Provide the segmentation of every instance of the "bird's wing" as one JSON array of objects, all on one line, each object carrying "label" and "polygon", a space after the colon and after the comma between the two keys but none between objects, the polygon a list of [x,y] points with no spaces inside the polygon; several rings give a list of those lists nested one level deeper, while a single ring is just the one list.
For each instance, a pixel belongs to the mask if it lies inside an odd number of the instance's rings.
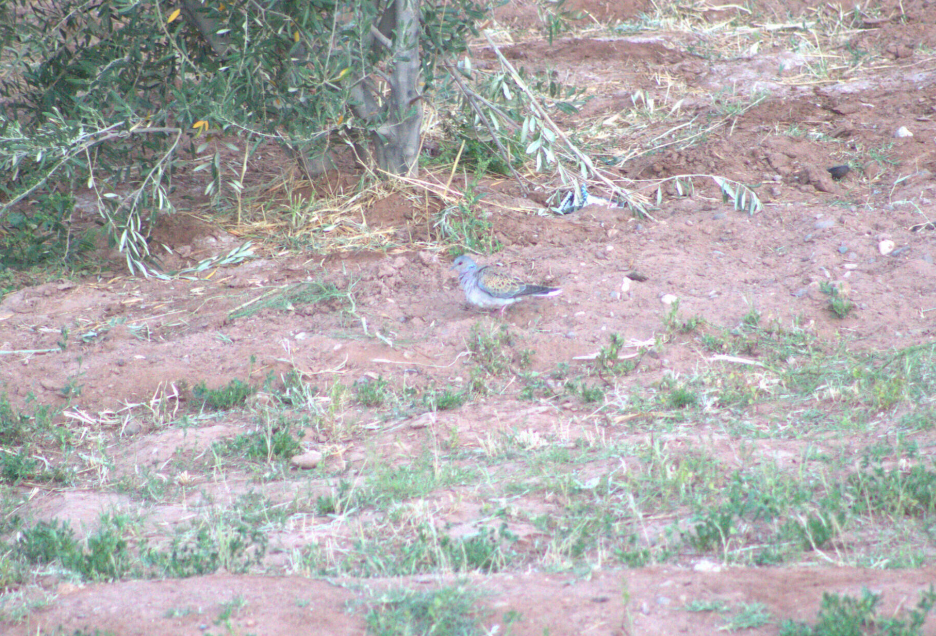
[{"label": "bird's wing", "polygon": [[511,298],[516,296],[524,290],[526,285],[517,279],[511,276],[486,266],[477,270],[476,274],[478,286],[484,291],[494,297],[499,298]]}]

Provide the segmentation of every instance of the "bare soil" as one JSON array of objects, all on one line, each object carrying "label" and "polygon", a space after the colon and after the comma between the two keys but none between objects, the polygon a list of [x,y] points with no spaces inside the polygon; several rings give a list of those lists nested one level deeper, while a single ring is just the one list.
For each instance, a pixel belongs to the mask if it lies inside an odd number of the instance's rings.
[{"label": "bare soil", "polygon": [[[186,409],[186,386],[222,386],[235,377],[256,383],[296,369],[326,386],[380,376],[396,387],[466,386],[471,371],[465,345],[474,324],[507,325],[519,349],[532,350],[532,370],[547,373],[561,363],[580,365],[618,333],[629,343],[649,343],[662,333],[666,294],[678,296],[680,314],[730,328],[755,308],[765,321],[805,325],[830,344],[846,340],[851,349],[877,351],[931,342],[936,332],[936,230],[924,224],[936,215],[936,2],[884,0],[864,27],[849,30],[820,57],[770,44],[730,56],[710,56],[711,36],[674,32],[558,35],[551,45],[544,36],[532,0],[500,7],[491,26],[510,30],[512,41],[495,38],[507,58],[530,72],[552,71],[565,83],[587,88],[591,98],[577,115],[556,115],[561,128],[621,136],[613,160],[669,127],[664,119],[631,135],[619,125],[641,90],[663,114],[675,107],[670,94],[686,95],[677,111],[718,120],[719,92],[729,87],[740,103],[757,90],[767,91],[765,99],[686,148],[633,157],[617,170],[651,197],[659,179],[680,174],[713,174],[756,185],[765,208],[754,216],[734,209],[711,182],[700,178],[692,196],[678,197],[671,182],[652,219],[637,219],[629,210],[592,206],[566,216],[534,215],[546,192],[524,196],[515,182],[489,180],[480,184],[502,251],[477,260],[500,263],[524,278],[564,288],[559,298],[520,302],[499,319],[467,308],[446,254],[423,246],[322,254],[257,250],[263,257],[168,282],[119,274],[47,283],[14,291],[0,302],[0,351],[36,352],[0,356],[2,386],[18,409],[33,394],[38,402],[64,408],[78,436],[106,431],[110,462],[83,488],[20,487],[29,499],[16,515],[69,521],[74,528],[92,529],[101,512],[131,506],[133,498],[107,486],[143,468],[179,484],[173,457],[196,455],[245,430],[248,415],[225,416],[185,429],[122,416],[134,409]],[[691,599],[764,603],[774,617],[813,620],[823,591],[857,594],[863,586],[884,593],[884,613],[915,604],[920,590],[936,580],[936,567],[898,570],[842,567],[820,560],[796,566],[737,567],[686,556],[666,565],[633,569],[607,564],[583,573],[529,568],[470,578],[493,627],[513,610],[523,618],[510,626],[515,634],[645,634],[716,633],[719,617],[680,610]],[[362,612],[349,612],[346,604],[361,597],[360,586],[432,588],[446,577],[401,577],[395,580],[315,579],[287,569],[288,550],[323,537],[314,512],[273,533],[262,575],[217,574],[176,580],[75,584],[52,577],[40,584],[55,600],[0,631],[11,634],[100,629],[118,634],[201,634],[233,594],[247,601],[232,621],[234,634],[364,634]],[[328,475],[352,479],[368,469],[369,455],[406,459],[437,438],[456,436],[462,448],[477,448],[495,432],[523,430],[572,441],[587,434],[637,439],[643,434],[574,403],[536,406],[509,389],[434,417],[388,422],[367,409],[351,407],[341,420],[349,434],[333,439],[306,437],[303,446],[324,452]],[[248,468],[195,474],[179,497],[151,508],[150,537],[165,536],[161,525],[185,518],[200,491],[222,502],[259,489],[279,502],[328,491],[323,475],[268,482]],[[161,257],[168,270],[235,249],[245,241],[187,213],[161,220],[154,239],[172,249]],[[354,316],[338,300],[231,317],[261,294],[310,279],[354,288]],[[676,337],[626,378],[635,386],[651,386],[667,374],[692,374],[708,357],[689,337]],[[423,209],[397,193],[364,211],[367,226],[422,241],[426,233]],[[604,24],[635,20],[651,3],[580,0],[568,4]],[[761,23],[795,31],[792,17],[836,10],[832,4],[766,2]],[[470,526],[484,515],[455,490],[436,494],[439,523]],[[694,436],[669,439],[673,447],[704,447],[730,464],[737,451],[726,434],[701,427]],[[819,283],[835,283],[857,306],[844,320],[830,313]],[[816,64],[845,64],[851,51],[871,51],[875,62],[824,77],[806,73]],[[797,455],[782,441],[766,439],[755,450],[773,458]],[[730,18],[734,5],[700,10],[712,26]],[[493,50],[482,40],[473,51],[480,67],[497,65]],[[174,195],[198,197],[199,177],[189,174]],[[826,168],[850,163],[854,169],[838,182]],[[920,439],[922,456],[936,456],[933,436]],[[354,536],[354,520],[347,520],[335,536]],[[748,633],[777,634],[773,622]],[[63,396],[63,387],[78,384],[81,395]],[[63,326],[69,330],[68,346],[59,350]],[[626,277],[636,269],[648,278],[638,282]],[[172,615],[179,607],[198,608],[189,615]],[[893,241],[893,250],[882,255],[881,241]],[[531,498],[518,505],[550,507]],[[894,137],[901,126],[913,136]]]}]

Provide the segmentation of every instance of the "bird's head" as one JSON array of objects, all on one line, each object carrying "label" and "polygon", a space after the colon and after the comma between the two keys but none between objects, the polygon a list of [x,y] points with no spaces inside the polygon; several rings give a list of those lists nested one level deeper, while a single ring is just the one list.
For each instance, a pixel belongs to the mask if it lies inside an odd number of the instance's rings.
[{"label": "bird's head", "polygon": [[476,268],[476,264],[470,256],[466,255],[461,255],[455,259],[450,269],[454,269],[460,273]]}]

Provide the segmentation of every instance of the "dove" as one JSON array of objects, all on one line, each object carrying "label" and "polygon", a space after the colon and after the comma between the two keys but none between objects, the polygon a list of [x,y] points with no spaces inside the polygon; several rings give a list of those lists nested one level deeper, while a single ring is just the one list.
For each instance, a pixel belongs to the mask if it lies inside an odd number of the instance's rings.
[{"label": "dove", "polygon": [[469,303],[482,309],[499,309],[502,315],[506,307],[528,296],[550,297],[561,294],[561,289],[557,288],[527,284],[509,275],[488,266],[478,267],[470,256],[462,255],[455,259],[452,268],[458,272],[461,286]]}]

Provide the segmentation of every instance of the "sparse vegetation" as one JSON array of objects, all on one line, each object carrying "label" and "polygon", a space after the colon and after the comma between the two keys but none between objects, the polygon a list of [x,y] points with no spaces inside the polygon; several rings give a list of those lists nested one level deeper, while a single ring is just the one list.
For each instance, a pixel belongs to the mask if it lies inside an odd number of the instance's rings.
[{"label": "sparse vegetation", "polygon": [[229,410],[243,405],[249,396],[255,392],[256,388],[236,378],[226,385],[216,389],[209,389],[204,381],[195,385],[192,390],[192,397],[196,402],[197,408],[202,408],[217,411]]},{"label": "sparse vegetation", "polygon": [[839,288],[823,280],[820,284],[820,291],[829,297],[829,307],[833,314],[840,318],[844,318],[856,307],[853,303],[840,293]]},{"label": "sparse vegetation", "polygon": [[[374,634],[482,634],[574,629],[550,585],[580,600],[581,624],[636,635],[647,602],[656,620],[729,632],[778,631],[785,636],[922,633],[936,593],[924,592],[918,605],[867,591],[855,597],[833,594],[827,567],[852,567],[851,583],[893,592],[936,559],[936,400],[936,356],[927,283],[933,259],[923,143],[894,135],[898,124],[929,140],[926,100],[914,91],[870,91],[876,77],[898,86],[926,70],[934,51],[891,36],[900,28],[930,29],[894,3],[841,10],[827,4],[793,14],[771,1],[710,9],[664,0],[612,28],[599,21],[630,9],[618,3],[539,2],[541,23],[521,32],[497,14],[472,48],[421,66],[416,97],[394,111],[424,117],[417,173],[376,172],[366,153],[388,121],[359,117],[363,101],[330,106],[327,97],[361,87],[392,108],[393,40],[361,5],[347,10],[362,21],[341,25],[330,7],[296,18],[247,7],[269,21],[243,22],[243,7],[202,6],[205,17],[243,28],[227,38],[252,45],[221,57],[181,14],[188,0],[161,14],[142,54],[182,75],[215,60],[205,77],[241,89],[260,79],[258,94],[224,93],[225,111],[163,75],[133,75],[148,65],[120,38],[138,33],[142,12],[163,8],[111,2],[112,24],[89,41],[77,39],[93,13],[59,25],[69,53],[48,66],[25,66],[16,46],[46,46],[0,26],[11,68],[0,85],[51,86],[50,103],[1,101],[26,113],[0,131],[20,163],[0,178],[3,205],[31,187],[32,193],[0,211],[0,313],[0,628],[56,632],[53,617],[86,601],[122,585],[198,590],[159,609],[153,630],[245,634],[270,632],[268,620],[325,623],[330,611]],[[564,291],[489,314],[464,307],[449,261],[457,253],[499,254],[512,268]],[[809,570],[817,585],[790,591],[817,619],[794,623],[758,594],[737,595],[745,566],[769,584],[793,568]],[[144,119],[130,117],[103,140],[93,106],[118,83],[156,100]],[[95,277],[75,275],[108,240],[120,237],[161,255],[158,262],[137,251],[149,281],[103,265]],[[466,28],[452,3],[424,1],[419,41],[440,53]],[[618,569],[662,566],[681,594],[631,587]],[[63,159],[63,183],[39,183],[37,169]],[[522,584],[524,598],[545,599],[542,612],[522,617],[515,608]],[[726,584],[725,594],[691,594],[700,577]],[[310,160],[328,154],[341,167],[322,176]],[[255,593],[288,574],[286,596]],[[37,130],[64,154],[38,156]],[[0,16],[57,3],[15,1]],[[168,199],[189,209],[186,217],[167,217]],[[250,103],[264,126],[244,127]],[[881,113],[909,113],[900,124]],[[530,12],[526,2],[499,11]],[[106,116],[128,109],[113,101]]]},{"label": "sparse vegetation", "polygon": [[903,612],[904,616],[885,617],[878,614],[878,605],[883,596],[864,589],[860,598],[829,593],[824,593],[818,619],[814,625],[785,621],[781,625],[780,636],[822,636],[828,634],[841,634],[845,636],[899,634],[910,636],[922,636],[924,624],[936,600],[936,594],[931,586],[929,590],[922,593],[916,608]]},{"label": "sparse vegetation", "polygon": [[400,590],[384,594],[368,603],[368,610],[365,618],[370,632],[378,636],[394,636],[406,634],[437,634],[441,636],[480,636],[486,632],[479,619],[479,612],[474,606],[477,594],[460,587],[447,587],[431,592]]}]

